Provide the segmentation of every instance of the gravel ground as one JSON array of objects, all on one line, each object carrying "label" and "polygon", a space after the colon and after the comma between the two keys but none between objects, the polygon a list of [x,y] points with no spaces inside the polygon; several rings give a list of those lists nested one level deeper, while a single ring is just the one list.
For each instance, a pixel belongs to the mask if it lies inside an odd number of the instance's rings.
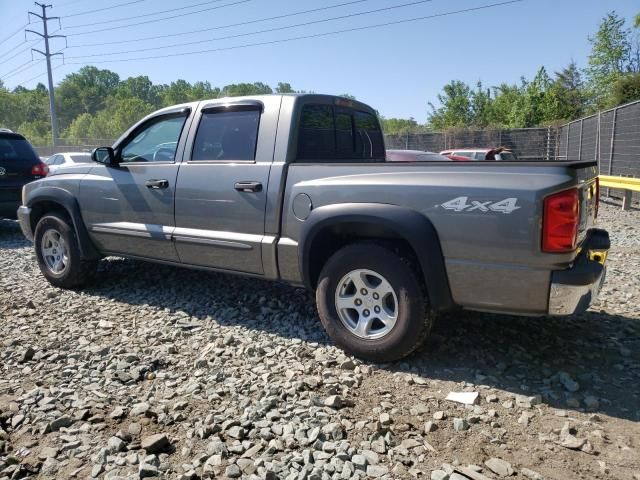
[{"label": "gravel ground", "polygon": [[[523,318],[462,312],[440,320],[422,350],[402,363],[378,365],[361,363],[330,344],[315,314],[312,296],[307,291],[251,279],[185,270],[114,258],[102,261],[95,285],[79,293],[51,288],[38,271],[31,245],[22,237],[16,222],[0,222],[0,480],[20,478],[260,478],[277,479],[417,478],[458,480],[495,478],[562,479],[640,479],[640,210],[624,212],[614,204],[602,204],[599,223],[613,234],[607,281],[598,303],[585,314],[568,318]],[[479,392],[475,405],[465,405],[445,400],[449,392]]]}]

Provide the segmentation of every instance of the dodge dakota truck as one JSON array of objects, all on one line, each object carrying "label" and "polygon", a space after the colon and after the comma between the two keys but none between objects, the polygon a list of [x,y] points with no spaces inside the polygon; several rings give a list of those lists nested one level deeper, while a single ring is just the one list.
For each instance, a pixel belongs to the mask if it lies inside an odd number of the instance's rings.
[{"label": "dodge dakota truck", "polygon": [[62,288],[80,288],[91,278],[101,257],[113,255],[179,266],[242,274],[314,289],[320,322],[336,344],[359,357],[379,361],[394,361],[414,351],[428,334],[435,315],[459,309],[526,315],[567,315],[585,310],[596,296],[604,279],[609,239],[606,231],[593,228],[598,206],[597,168],[593,163],[565,162],[386,162],[383,135],[374,109],[357,101],[327,95],[299,94],[215,99],[184,104],[155,111],[130,128],[113,146],[94,149],[92,163],[65,167],[24,187],[18,214],[23,233],[34,242],[38,265],[49,283]]}]

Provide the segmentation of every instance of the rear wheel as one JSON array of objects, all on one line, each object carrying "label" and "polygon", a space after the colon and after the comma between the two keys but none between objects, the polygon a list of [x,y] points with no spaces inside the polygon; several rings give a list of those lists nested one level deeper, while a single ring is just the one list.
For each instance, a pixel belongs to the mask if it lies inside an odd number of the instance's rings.
[{"label": "rear wheel", "polygon": [[359,243],[342,248],[331,257],[322,270],[316,291],[316,301],[320,318],[327,332],[334,342],[347,351],[361,358],[382,362],[397,360],[412,353],[423,341],[431,328],[431,320],[427,312],[427,298],[421,283],[407,260],[389,249],[375,244]]},{"label": "rear wheel", "polygon": [[95,260],[83,260],[81,254],[75,232],[66,215],[58,212],[51,212],[41,218],[36,227],[34,237],[34,243],[36,255],[41,272],[52,285],[63,288],[78,288],[86,284],[95,272],[97,264]]}]

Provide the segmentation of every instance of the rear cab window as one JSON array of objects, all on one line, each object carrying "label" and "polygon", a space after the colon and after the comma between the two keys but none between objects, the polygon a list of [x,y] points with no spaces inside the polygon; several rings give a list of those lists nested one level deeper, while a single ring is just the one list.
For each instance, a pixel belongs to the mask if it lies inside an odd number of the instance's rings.
[{"label": "rear cab window", "polygon": [[308,104],[303,106],[300,117],[296,161],[302,163],[315,162],[369,163],[385,161],[385,154],[384,141],[378,120],[372,113],[345,106],[321,104]]}]

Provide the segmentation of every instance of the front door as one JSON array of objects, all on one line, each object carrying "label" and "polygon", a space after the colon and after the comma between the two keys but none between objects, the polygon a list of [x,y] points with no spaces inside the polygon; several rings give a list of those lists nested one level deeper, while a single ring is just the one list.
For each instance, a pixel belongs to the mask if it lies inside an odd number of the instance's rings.
[{"label": "front door", "polygon": [[146,121],[137,128],[114,150],[120,162],[117,167],[100,165],[95,167],[81,182],[80,195],[81,210],[90,235],[100,250],[106,253],[123,254],[172,261],[179,261],[171,236],[175,227],[174,216],[175,187],[181,154],[184,148],[185,125],[190,113],[183,109],[177,112],[159,115]]},{"label": "front door", "polygon": [[273,242],[273,237],[265,235],[264,225],[269,173],[272,162],[281,97],[265,97],[260,101],[226,101],[204,104],[194,119],[188,144],[193,146],[190,152],[186,152],[178,174],[175,210],[176,224],[174,239],[178,254],[182,263],[263,275],[262,248]]}]

